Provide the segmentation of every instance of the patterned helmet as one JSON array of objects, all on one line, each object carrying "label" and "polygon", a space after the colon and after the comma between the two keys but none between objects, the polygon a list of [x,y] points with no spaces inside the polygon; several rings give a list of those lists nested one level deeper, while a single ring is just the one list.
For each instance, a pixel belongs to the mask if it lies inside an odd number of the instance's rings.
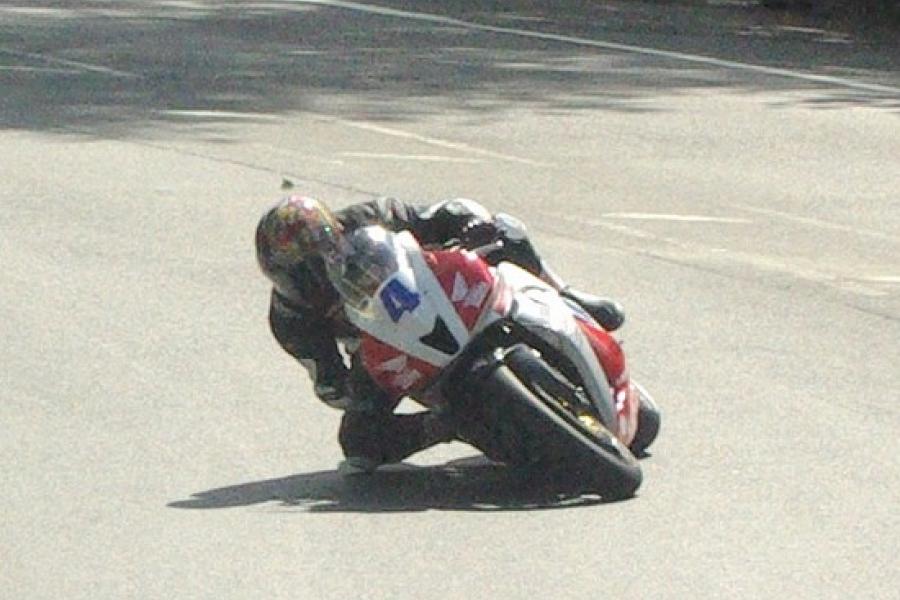
[{"label": "patterned helmet", "polygon": [[329,259],[338,256],[347,243],[343,237],[343,228],[332,212],[319,201],[309,197],[293,195],[280,201],[261,218],[256,233],[257,258],[262,271],[282,294],[296,301],[307,303],[313,299],[298,297],[309,295],[301,291],[312,281],[304,281],[311,278],[320,279],[323,274],[316,258]]}]

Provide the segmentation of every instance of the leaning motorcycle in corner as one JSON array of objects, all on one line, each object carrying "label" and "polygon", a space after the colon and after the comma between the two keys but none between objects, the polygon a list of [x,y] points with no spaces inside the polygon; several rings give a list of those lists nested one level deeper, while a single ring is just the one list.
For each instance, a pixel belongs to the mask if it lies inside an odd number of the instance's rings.
[{"label": "leaning motorcycle in corner", "polygon": [[584,489],[612,499],[631,497],[642,483],[642,472],[636,458],[656,436],[659,415],[647,391],[630,379],[620,344],[577,304],[561,296],[553,287],[509,261],[486,260],[502,248],[502,240],[487,248],[468,250],[461,247],[424,249],[409,232],[391,232],[377,225],[354,230],[348,240],[352,249],[344,258],[329,265],[329,277],[344,298],[346,316],[361,332],[359,351],[364,365],[377,384],[394,397],[407,397],[450,416],[459,426],[459,436],[492,459],[509,464],[561,474],[578,482]]}]

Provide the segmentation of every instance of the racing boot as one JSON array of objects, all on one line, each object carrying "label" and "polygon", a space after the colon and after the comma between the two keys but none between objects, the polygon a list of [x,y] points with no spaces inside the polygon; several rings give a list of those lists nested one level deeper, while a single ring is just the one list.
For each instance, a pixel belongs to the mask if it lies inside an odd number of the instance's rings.
[{"label": "racing boot", "polygon": [[597,296],[576,290],[569,286],[567,286],[560,291],[560,295],[577,303],[589,314],[607,331],[611,332],[620,328],[625,321],[624,309],[619,303],[611,299]]}]

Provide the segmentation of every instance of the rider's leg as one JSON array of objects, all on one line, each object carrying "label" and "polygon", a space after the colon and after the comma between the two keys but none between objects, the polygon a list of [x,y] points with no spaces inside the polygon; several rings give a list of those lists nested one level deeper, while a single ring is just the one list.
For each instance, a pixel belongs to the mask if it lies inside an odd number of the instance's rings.
[{"label": "rider's leg", "polygon": [[576,290],[569,285],[560,290],[561,295],[574,301],[583,308],[607,331],[615,331],[621,327],[625,319],[624,309],[619,303],[609,298],[597,296]]},{"label": "rider's leg", "polygon": [[381,465],[399,462],[412,455],[440,443],[453,441],[455,430],[448,426],[441,419],[431,412],[422,412],[411,414],[376,413],[352,410],[344,413],[339,432],[339,440],[346,458],[340,469],[344,474],[369,473]]},{"label": "rider's leg", "polygon": [[540,277],[559,291],[561,295],[575,302],[583,308],[607,331],[614,331],[621,327],[625,319],[624,309],[619,303],[611,299],[579,291],[566,284],[555,272],[551,270],[545,261],[540,260],[541,270]]},{"label": "rider's leg", "polygon": [[624,323],[624,312],[620,304],[612,300],[577,291],[563,281],[540,256],[529,239],[524,224],[508,215],[496,215],[494,224],[486,223],[467,232],[466,244],[470,247],[482,246],[499,237],[503,242],[502,248],[488,258],[489,262],[504,260],[509,261],[527,270],[555,288],[562,294],[583,307],[606,331],[614,331]]},{"label": "rider's leg", "polygon": [[380,389],[364,370],[358,360],[354,359],[350,374],[352,394],[364,401],[355,404],[353,409],[345,411],[339,429],[338,439],[346,459],[340,466],[340,471],[345,474],[370,473],[380,465],[399,462],[411,455],[440,443],[452,441],[455,431],[451,424],[432,412],[423,412],[412,414],[393,414],[399,400],[392,399]]}]

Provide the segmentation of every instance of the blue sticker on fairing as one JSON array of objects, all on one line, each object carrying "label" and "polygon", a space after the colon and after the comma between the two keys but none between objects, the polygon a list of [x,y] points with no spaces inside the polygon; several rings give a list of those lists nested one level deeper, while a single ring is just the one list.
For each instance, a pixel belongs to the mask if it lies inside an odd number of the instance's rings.
[{"label": "blue sticker on fairing", "polygon": [[404,312],[411,312],[419,306],[421,299],[420,294],[408,289],[399,279],[392,279],[385,286],[380,293],[381,300],[393,322],[398,322],[402,316]]}]

